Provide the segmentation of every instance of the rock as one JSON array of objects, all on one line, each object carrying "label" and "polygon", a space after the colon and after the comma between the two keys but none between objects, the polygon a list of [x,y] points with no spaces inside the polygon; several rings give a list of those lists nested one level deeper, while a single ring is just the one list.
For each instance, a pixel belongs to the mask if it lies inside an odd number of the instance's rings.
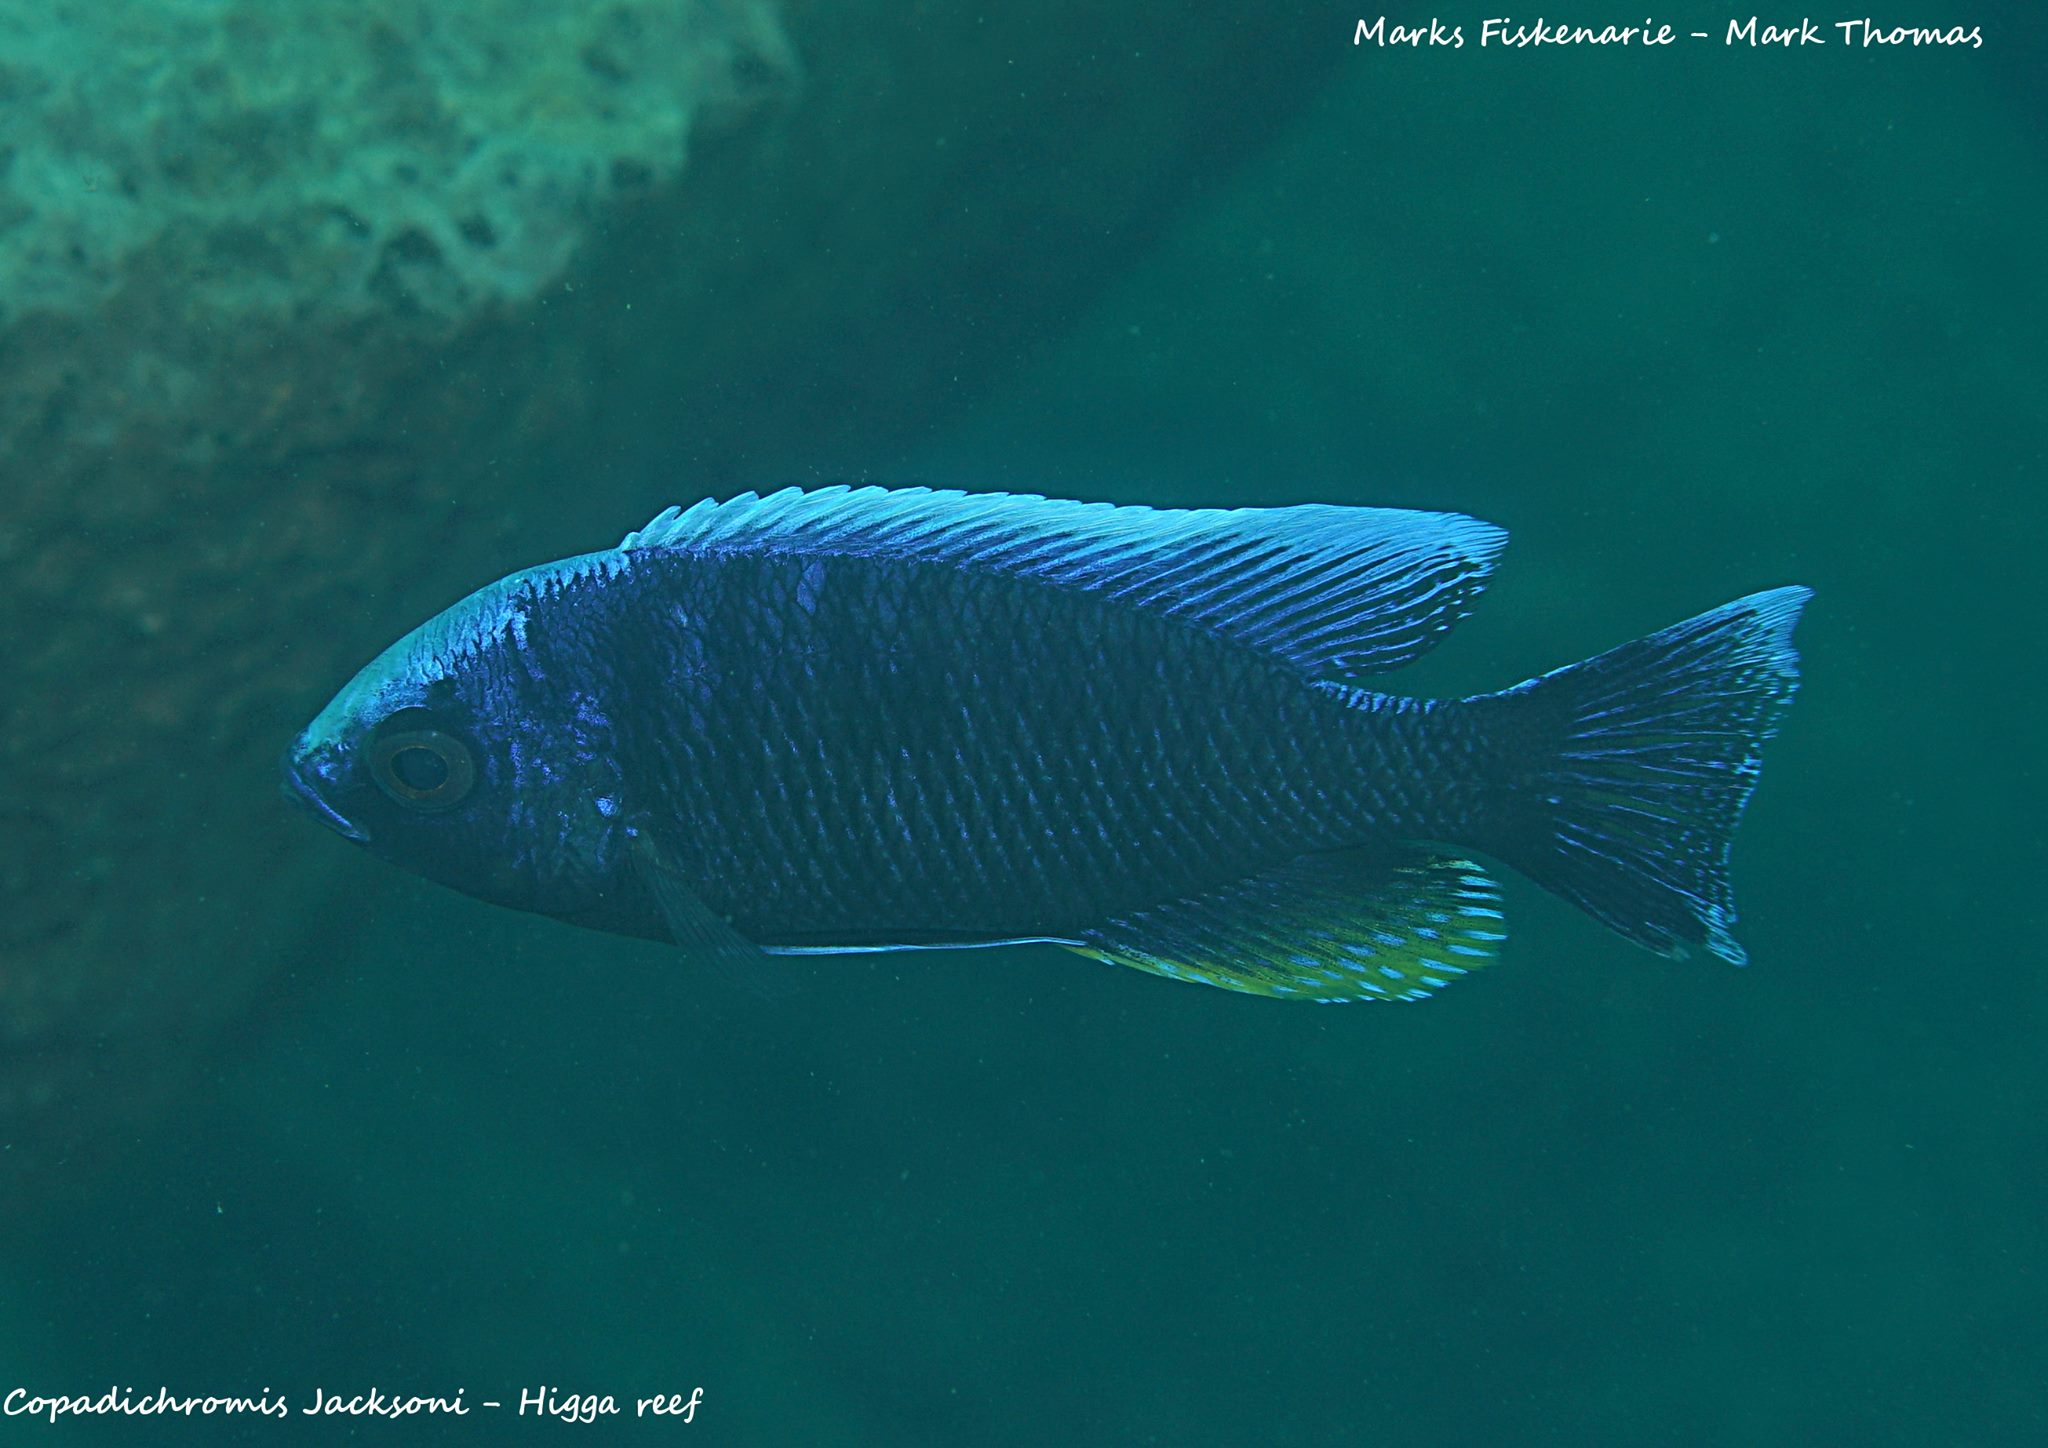
[{"label": "rock", "polygon": [[282,808],[274,762],[289,735],[368,654],[463,591],[521,564],[604,543],[688,489],[609,481],[654,440],[742,487],[908,435],[1052,329],[1205,168],[1259,136],[1324,52],[1244,43],[1253,21],[1177,36],[1067,0],[1031,14],[908,13],[895,6],[498,0],[453,11],[400,0],[312,0],[290,8],[215,0],[117,0],[76,8],[0,0],[0,106],[9,140],[0,153],[0,605],[8,619],[0,739],[0,1135],[15,1143],[0,1172],[31,1181],[117,1140],[110,1126],[165,1109],[221,1040],[347,950],[349,913],[364,908],[345,853]]},{"label": "rock", "polygon": [[424,570],[481,501],[443,483],[466,447],[544,429],[562,414],[551,398],[510,404],[448,365],[450,349],[529,309],[619,198],[675,184],[695,124],[791,94],[795,60],[766,5],[499,0],[450,12],[408,0],[314,0],[288,7],[209,0],[108,0],[92,5],[10,5],[0,12],[0,468],[9,497],[0,537],[0,603],[9,622],[0,799],[0,1127],[11,1138],[61,1105],[128,1098],[143,1062],[187,1062],[318,927],[318,864],[282,831],[269,772],[283,720],[333,674],[327,641],[384,581]]}]

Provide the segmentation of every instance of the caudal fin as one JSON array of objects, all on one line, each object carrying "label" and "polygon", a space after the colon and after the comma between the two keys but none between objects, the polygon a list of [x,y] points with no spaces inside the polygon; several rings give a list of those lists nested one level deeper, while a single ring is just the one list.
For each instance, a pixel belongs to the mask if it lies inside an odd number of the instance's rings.
[{"label": "caudal fin", "polygon": [[1759,777],[1762,747],[1788,709],[1799,678],[1791,633],[1812,591],[1795,585],[1757,593],[1486,699],[1501,728],[1496,741],[1508,750],[1511,801],[1487,847],[1511,865],[1628,938],[1662,954],[1681,957],[1701,948],[1738,965],[1747,957],[1729,931],[1736,918],[1726,869],[1732,833]]}]

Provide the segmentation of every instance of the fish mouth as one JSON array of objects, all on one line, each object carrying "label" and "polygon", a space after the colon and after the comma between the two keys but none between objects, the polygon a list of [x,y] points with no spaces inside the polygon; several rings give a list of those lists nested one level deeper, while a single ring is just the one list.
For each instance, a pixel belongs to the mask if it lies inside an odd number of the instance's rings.
[{"label": "fish mouth", "polygon": [[332,830],[353,842],[368,845],[370,837],[367,832],[337,811],[322,797],[314,780],[308,776],[305,758],[294,751],[287,752],[282,764],[282,791],[286,799],[303,809]]}]

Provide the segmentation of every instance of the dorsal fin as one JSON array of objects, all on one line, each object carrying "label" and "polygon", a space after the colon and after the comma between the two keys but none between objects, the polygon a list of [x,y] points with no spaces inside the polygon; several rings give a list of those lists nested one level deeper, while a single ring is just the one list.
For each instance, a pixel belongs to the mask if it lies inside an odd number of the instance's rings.
[{"label": "dorsal fin", "polygon": [[840,487],[796,489],[668,509],[622,541],[620,551],[830,555],[896,558],[994,570],[1162,612],[1287,660],[1307,672],[1358,675],[1385,671],[1413,661],[1468,609],[1506,538],[1502,529],[1458,514],[1329,505],[1226,509],[1168,509],[923,488]]}]

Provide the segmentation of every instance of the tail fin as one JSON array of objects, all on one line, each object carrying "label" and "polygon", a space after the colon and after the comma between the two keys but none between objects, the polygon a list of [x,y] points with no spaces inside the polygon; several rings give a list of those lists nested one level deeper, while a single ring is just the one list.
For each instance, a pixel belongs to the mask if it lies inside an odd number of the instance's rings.
[{"label": "tail fin", "polygon": [[1775,731],[1798,685],[1797,656],[1790,637],[1811,590],[1785,587],[1750,595],[1585,661],[1536,678],[1484,701],[1505,729],[1514,795],[1490,849],[1515,868],[1637,943],[1666,955],[1683,956],[1702,948],[1737,965],[1747,957],[1729,931],[1736,918],[1726,871],[1731,836],[1759,775],[1762,745]]}]

